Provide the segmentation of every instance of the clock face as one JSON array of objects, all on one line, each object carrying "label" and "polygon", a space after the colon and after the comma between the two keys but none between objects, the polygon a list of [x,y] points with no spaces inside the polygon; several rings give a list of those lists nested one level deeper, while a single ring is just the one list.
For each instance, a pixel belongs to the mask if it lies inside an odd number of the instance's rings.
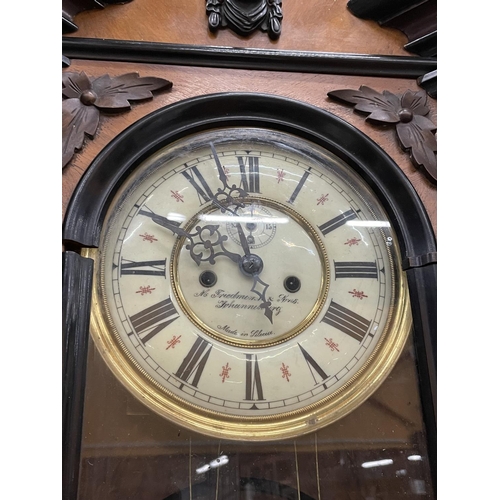
[{"label": "clock face", "polygon": [[311,431],[346,415],[373,393],[390,371],[404,345],[410,325],[407,291],[395,238],[385,212],[362,180],[337,156],[302,138],[269,129],[234,127],[206,131],[185,137],[155,152],[138,167],[117,193],[105,220],[96,268],[97,277],[92,329],[94,340],[111,369],[130,391],[153,410],[179,424],[215,436],[248,440],[284,438]]}]

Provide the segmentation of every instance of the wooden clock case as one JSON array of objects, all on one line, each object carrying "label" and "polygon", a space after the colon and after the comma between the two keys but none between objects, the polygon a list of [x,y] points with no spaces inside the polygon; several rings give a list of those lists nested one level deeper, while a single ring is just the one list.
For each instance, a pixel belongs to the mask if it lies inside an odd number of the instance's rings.
[{"label": "wooden clock case", "polygon": [[[125,116],[104,115],[97,134],[86,142],[63,172],[64,252],[63,256],[65,340],[63,459],[64,498],[140,498],[145,484],[162,473],[166,484],[143,498],[243,498],[252,489],[256,498],[326,498],[335,486],[335,498],[355,498],[356,493],[379,498],[432,498],[436,483],[436,419],[435,415],[436,323],[436,240],[435,187],[424,178],[384,127],[375,127],[348,108],[328,100],[326,94],[333,89],[356,88],[363,85],[401,95],[407,88],[418,92],[417,77],[435,68],[433,59],[406,57],[399,36],[389,32],[389,42],[369,23],[369,34],[360,36],[357,47],[344,46],[327,54],[317,52],[327,38],[316,33],[308,39],[300,31],[293,5],[288,11],[298,42],[287,31],[287,7],[285,3],[282,36],[271,45],[264,32],[245,39],[228,32],[209,34],[202,8],[189,6],[192,23],[185,40],[195,45],[184,45],[178,29],[167,35],[149,32],[145,42],[129,40],[136,6],[132,3],[81,14],[78,33],[63,40],[63,52],[72,62],[67,71],[84,71],[93,77],[137,71],[142,76],[156,76],[173,81],[173,90],[158,94],[148,102],[135,105]],[[143,126],[168,116],[158,140],[173,138],[183,123],[200,129],[214,123],[224,113],[239,123],[255,123],[256,119],[274,120],[277,127],[295,131],[314,130],[314,139],[332,148],[332,129],[317,127],[317,113],[328,115],[324,123],[337,124],[359,148],[362,159],[352,162],[383,202],[398,233],[411,292],[414,321],[412,340],[402,360],[379,393],[352,414],[352,418],[331,429],[288,442],[237,451],[232,445],[185,434],[182,430],[157,431],[162,424],[131,399],[112,380],[97,357],[87,332],[93,262],[78,255],[82,247],[97,246],[103,215],[113,193],[139,159],[114,146],[132,135],[140,137],[146,150],[155,134]],[[378,455],[387,458],[392,445],[400,454],[421,451],[421,462],[406,462],[397,469],[389,487],[379,473],[354,467],[354,462]],[[107,20],[95,22],[109,10],[117,17],[119,8],[126,9],[126,30],[111,37]],[[234,462],[196,475],[195,468],[225,453]],[[318,2],[318,10],[305,14],[303,20],[320,23],[320,10],[326,8],[326,2]],[[194,112],[200,100],[209,103],[202,118]],[[129,430],[113,431],[125,421],[133,422]],[[375,40],[376,53],[360,53]],[[172,7],[172,22],[182,16],[178,7]],[[352,30],[339,21],[328,18],[336,27]],[[431,117],[436,116],[436,104],[430,99]],[[148,432],[166,440],[148,441]],[[142,481],[134,480],[133,470],[141,471]],[[117,165],[113,170],[102,168],[111,160]],[[419,491],[419,481],[425,481],[425,494]],[[342,431],[353,439],[341,442]],[[346,145],[345,158],[352,156],[352,150]],[[365,21],[351,20],[359,26],[367,26]],[[416,472],[416,466],[427,468],[425,472]],[[135,441],[126,436],[135,432]],[[137,446],[143,439],[148,446]],[[114,441],[122,446],[107,446]],[[303,102],[310,113],[304,113]]]}]

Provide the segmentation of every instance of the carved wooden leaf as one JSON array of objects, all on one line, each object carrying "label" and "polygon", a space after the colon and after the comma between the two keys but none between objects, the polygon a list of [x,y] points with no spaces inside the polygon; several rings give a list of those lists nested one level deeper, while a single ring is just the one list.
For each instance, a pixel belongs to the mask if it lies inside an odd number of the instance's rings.
[{"label": "carved wooden leaf", "polygon": [[86,134],[92,137],[96,132],[99,121],[99,110],[92,106],[85,106],[79,99],[71,98],[63,101],[62,106],[62,167],[64,168],[73,156],[76,150],[81,149]]},{"label": "carved wooden leaf", "polygon": [[78,100],[83,92],[91,89],[91,83],[87,75],[83,72],[78,73],[74,72],[64,72],[62,76],[62,93],[65,97],[70,98],[78,98]]},{"label": "carved wooden leaf", "polygon": [[101,109],[122,109],[131,107],[129,101],[147,99],[153,97],[152,91],[162,89],[168,89],[172,87],[172,82],[164,79],[153,77],[139,77],[138,73],[130,73],[112,78],[108,75],[104,75],[96,79],[92,83],[92,89],[98,97],[93,105]]},{"label": "carved wooden leaf", "polygon": [[417,142],[425,142],[433,151],[437,151],[437,143],[436,138],[433,132],[436,130],[436,126],[427,118],[419,115],[415,115],[410,123],[399,123],[396,127],[399,139],[405,148],[409,148],[414,147]]},{"label": "carved wooden leaf", "polygon": [[425,143],[421,143],[411,149],[410,157],[415,164],[423,167],[432,180],[437,182],[437,157],[435,153],[431,148],[427,147]]},{"label": "carved wooden leaf", "polygon": [[436,127],[425,115],[429,114],[429,109],[426,105],[427,99],[425,90],[414,92],[407,90],[401,98],[387,91],[380,93],[366,86],[361,86],[359,90],[353,90],[347,89],[328,92],[328,97],[353,104],[355,109],[369,114],[366,119],[395,124],[398,137],[403,148],[410,153],[410,157],[415,165],[423,168],[427,177],[435,182],[437,178],[437,160],[436,156],[437,144],[434,132]]},{"label": "carved wooden leaf", "polygon": [[423,116],[428,114],[429,109],[426,105],[427,99],[425,90],[414,92],[407,90],[401,99],[401,107],[404,108],[410,109],[414,114]]},{"label": "carved wooden leaf", "polygon": [[415,115],[410,123],[401,123],[397,124],[396,129],[398,137],[402,145],[405,149],[410,151],[411,159],[416,165],[424,168],[429,176],[435,181],[437,180],[437,158],[435,153],[437,150],[437,143],[436,138],[433,132],[436,128],[432,122],[423,116]]},{"label": "carved wooden leaf", "polygon": [[76,150],[81,148],[86,135],[91,137],[95,134],[99,121],[99,109],[119,110],[130,109],[130,101],[142,100],[154,97],[152,91],[162,89],[168,89],[172,88],[172,82],[161,78],[151,77],[141,77],[136,73],[131,73],[112,78],[108,74],[92,80],[83,71],[79,73],[73,72],[63,72],[62,81],[62,94],[66,98],[63,102],[63,118],[62,122],[63,142],[62,146],[63,168],[67,165]]},{"label": "carved wooden leaf", "polygon": [[385,90],[382,94],[366,86],[361,86],[359,90],[342,90],[332,91],[327,94],[330,98],[344,101],[355,105],[354,109],[358,111],[369,113],[368,119],[389,123],[395,123],[399,122],[398,111],[401,107],[401,99],[397,96]]}]

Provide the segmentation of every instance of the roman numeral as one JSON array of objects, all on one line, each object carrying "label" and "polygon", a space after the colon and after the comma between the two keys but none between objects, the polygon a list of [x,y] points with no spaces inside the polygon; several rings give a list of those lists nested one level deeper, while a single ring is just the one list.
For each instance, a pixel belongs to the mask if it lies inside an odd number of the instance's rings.
[{"label": "roman numeral", "polygon": [[307,179],[310,174],[311,167],[308,167],[310,168],[306,171],[305,171],[301,179],[297,185],[290,198],[287,203],[293,204],[298,195],[299,194]]},{"label": "roman numeral", "polygon": [[[208,185],[206,181],[196,166],[190,169],[195,175],[190,174],[187,170],[183,171],[182,174],[190,183],[196,190],[200,201],[200,205],[202,205],[206,202],[211,201],[214,197],[213,193]],[[196,178],[197,178],[201,186],[197,183]]]},{"label": "roman numeral", "polygon": [[344,333],[361,342],[369,330],[371,322],[342,306],[336,303],[332,300],[330,305],[325,315],[321,321],[326,323],[338,329]]},{"label": "roman numeral", "polygon": [[351,209],[328,221],[318,227],[325,237],[329,233],[345,224],[348,221],[357,218],[355,211]]},{"label": "roman numeral", "polygon": [[120,272],[120,276],[129,275],[155,276],[159,276],[166,277],[166,259],[162,260],[141,261],[139,262],[132,261],[122,258],[121,261]]},{"label": "roman numeral", "polygon": [[170,298],[166,299],[145,309],[129,318],[133,327],[143,344],[147,342],[179,317],[179,316]]},{"label": "roman numeral", "polygon": [[342,278],[371,278],[378,279],[378,273],[377,269],[376,262],[334,262],[335,274],[335,279]]},{"label": "roman numeral", "polygon": [[195,387],[197,387],[206,364],[212,348],[212,344],[200,337],[198,337],[179,367],[175,375],[176,376],[183,381]]},{"label": "roman numeral", "polygon": [[[314,372],[318,375],[323,381],[329,377],[309,353],[299,344],[298,345],[307,363],[312,375],[316,385],[320,384],[319,383]],[[326,384],[323,384],[323,386],[326,390]]]},{"label": "roman numeral", "polygon": [[259,158],[250,156],[244,158],[240,156],[237,157],[241,174],[241,181],[240,188],[243,184],[243,189],[248,193],[260,193]]},{"label": "roman numeral", "polygon": [[253,401],[257,400],[260,401],[264,399],[261,376],[258,362],[257,355],[251,354],[246,354],[246,387],[245,400]]}]

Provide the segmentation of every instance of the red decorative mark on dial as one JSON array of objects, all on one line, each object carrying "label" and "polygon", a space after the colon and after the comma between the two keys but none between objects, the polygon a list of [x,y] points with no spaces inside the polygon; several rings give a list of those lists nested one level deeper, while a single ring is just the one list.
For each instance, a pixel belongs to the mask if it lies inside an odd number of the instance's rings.
[{"label": "red decorative mark on dial", "polygon": [[151,235],[146,232],[145,234],[139,235],[139,236],[143,238],[143,241],[148,241],[151,243],[155,241],[159,241],[153,236],[155,235]]},{"label": "red decorative mark on dial", "polygon": [[171,190],[172,195],[170,196],[176,200],[176,202],[184,202],[183,198],[185,197],[182,195],[177,191],[173,191]]},{"label": "red decorative mark on dial", "polygon": [[324,205],[325,202],[328,201],[328,194],[329,196],[328,192],[326,195],[321,195],[321,197],[317,199],[317,205]]},{"label": "red decorative mark on dial", "polygon": [[282,378],[285,378],[289,383],[289,378],[291,377],[291,373],[289,371],[289,366],[282,363],[282,365],[280,368],[280,369],[282,373]]},{"label": "red decorative mark on dial", "polygon": [[340,352],[338,348],[339,346],[337,343],[333,342],[332,338],[329,339],[325,338],[324,340],[326,341],[325,345],[327,345],[330,349],[332,352],[336,350],[338,352]]},{"label": "red decorative mark on dial", "polygon": [[155,291],[155,288],[151,288],[151,286],[150,285],[146,286],[140,286],[138,291],[135,292],[141,294],[141,296],[147,294],[151,294],[154,289]]},{"label": "red decorative mark on dial", "polygon": [[347,292],[352,295],[354,296],[352,297],[358,298],[361,300],[368,297],[369,296],[365,295],[363,291],[359,291],[355,289],[352,289],[354,290]]},{"label": "red decorative mark on dial", "polygon": [[175,336],[174,334],[173,338],[168,341],[167,344],[166,350],[167,350],[172,347],[173,350],[176,347],[174,346],[178,344],[181,342],[180,339],[182,336],[183,335]]},{"label": "red decorative mark on dial", "polygon": [[358,244],[361,240],[357,238],[350,238],[352,239],[348,239],[344,244],[345,245],[353,246],[354,245],[358,245]]},{"label": "red decorative mark on dial", "polygon": [[280,182],[284,180],[285,173],[283,169],[278,169],[277,174],[277,183],[279,184]]},{"label": "red decorative mark on dial", "polygon": [[219,375],[222,379],[222,383],[224,383],[225,379],[228,378],[229,378],[229,372],[231,369],[228,364],[227,362],[225,366],[222,366],[222,371]]}]

